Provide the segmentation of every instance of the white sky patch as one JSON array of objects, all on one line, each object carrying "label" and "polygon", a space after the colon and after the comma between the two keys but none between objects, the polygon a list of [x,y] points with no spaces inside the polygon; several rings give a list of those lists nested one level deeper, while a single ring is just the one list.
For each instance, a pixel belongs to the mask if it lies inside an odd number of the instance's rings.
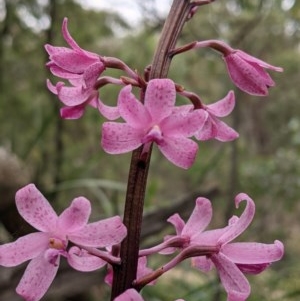
[{"label": "white sky patch", "polygon": [[[103,0],[76,0],[85,8],[90,9],[105,10],[119,13],[124,19],[134,26],[139,24],[143,17],[139,7],[135,0],[113,0],[109,1]],[[158,13],[162,15],[166,15],[169,9],[171,4],[171,0],[155,0],[154,2],[157,9]]]},{"label": "white sky patch", "polygon": [[283,0],[281,5],[282,9],[286,11],[291,9],[294,5],[295,4],[295,0]]}]

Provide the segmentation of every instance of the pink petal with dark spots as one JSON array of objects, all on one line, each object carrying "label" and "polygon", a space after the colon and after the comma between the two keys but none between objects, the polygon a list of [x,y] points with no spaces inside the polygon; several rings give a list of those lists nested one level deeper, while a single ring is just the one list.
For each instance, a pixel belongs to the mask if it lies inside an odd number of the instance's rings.
[{"label": "pink petal with dark spots", "polygon": [[102,135],[101,144],[103,148],[107,153],[114,154],[119,154],[128,152],[133,150],[137,148],[142,145],[143,132],[140,131],[133,128],[129,125],[124,123],[108,122],[104,122],[102,128]]},{"label": "pink petal with dark spots", "polygon": [[145,94],[145,98],[144,102],[145,106],[150,114],[152,118],[153,122],[158,123],[163,119],[171,114],[175,104],[176,97],[176,93],[175,86],[174,82],[169,79],[154,79],[149,81]]},{"label": "pink petal with dark spots", "polygon": [[56,262],[53,264],[46,260],[43,254],[38,257],[32,260],[28,265],[23,276],[20,281],[16,289],[16,292],[27,301],[37,301],[41,299],[44,295],[50,286],[56,275],[58,269],[59,263],[59,255],[57,258]]},{"label": "pink petal with dark spots", "polygon": [[198,150],[198,144],[192,140],[188,138],[183,137],[169,138],[166,137],[158,146],[160,150],[169,161],[178,166],[182,168],[187,169],[193,164]]},{"label": "pink petal with dark spots", "polygon": [[50,204],[37,188],[34,184],[30,184],[20,189],[16,194],[16,205],[19,212],[22,217],[31,225],[38,230],[44,232],[49,232],[55,229],[57,220],[58,219],[57,215]]},{"label": "pink petal with dark spots", "polygon": [[41,232],[35,232],[37,233],[32,233],[19,238],[14,242],[5,244],[0,246],[0,265],[8,267],[16,266],[26,261],[36,257],[43,253],[49,247],[49,242],[50,234]]},{"label": "pink petal with dark spots", "polygon": [[89,217],[91,213],[91,206],[90,201],[83,197],[78,197],[73,200],[69,207],[68,207],[62,212],[58,218],[58,220],[57,225],[59,230],[67,235],[82,228],[87,224]]},{"label": "pink petal with dark spots", "polygon": [[81,229],[73,233],[69,234],[69,240],[77,244],[86,246],[91,247],[108,247],[121,242],[123,240],[127,233],[126,227],[123,224],[119,216],[108,218],[100,221],[88,224]]}]

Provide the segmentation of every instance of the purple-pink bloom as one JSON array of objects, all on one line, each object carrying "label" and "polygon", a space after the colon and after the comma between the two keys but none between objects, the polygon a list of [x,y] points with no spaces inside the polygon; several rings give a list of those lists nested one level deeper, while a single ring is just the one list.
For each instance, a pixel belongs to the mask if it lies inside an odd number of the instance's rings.
[{"label": "purple-pink bloom", "polygon": [[203,126],[195,135],[196,139],[203,140],[216,139],[223,142],[230,141],[234,140],[234,139],[238,138],[239,134],[235,130],[219,119],[221,117],[226,117],[231,113],[234,108],[235,104],[235,99],[234,92],[230,91],[224,98],[220,100],[215,103],[207,105],[203,105],[203,109],[209,114]]},{"label": "purple-pink bloom", "polygon": [[[104,116],[109,115],[118,115],[117,109],[104,105],[99,98],[99,93],[96,84],[99,77],[105,69],[105,65],[102,61],[100,56],[94,53],[85,50],[81,48],[72,37],[69,32],[67,26],[68,19],[64,17],[62,28],[62,33],[65,40],[70,47],[58,47],[47,44],[46,43],[45,48],[49,56],[50,61],[46,65],[54,75],[63,79],[68,80],[71,86],[66,86],[64,82],[59,82],[54,86],[48,79],[47,84],[48,88],[52,93],[56,94],[61,101],[65,105],[61,110],[61,117],[68,119],[75,119],[79,118],[83,115],[85,107],[88,105],[98,109]],[[115,114],[110,111],[115,110]]]},{"label": "purple-pink bloom", "polygon": [[104,150],[111,154],[115,154],[126,153],[144,145],[144,151],[147,151],[151,143],[155,142],[160,150],[169,161],[178,166],[184,168],[188,168],[193,164],[198,148],[197,143],[188,138],[194,135],[197,130],[203,126],[206,118],[205,112],[201,110],[196,110],[187,114],[173,112],[175,107],[176,93],[174,82],[169,79],[154,79],[148,82],[143,105],[132,93],[130,85],[124,87],[120,92],[118,100],[118,105],[119,113],[126,123],[108,122],[104,123],[102,129],[102,139],[101,143]]},{"label": "purple-pink bloom", "polygon": [[223,56],[225,62],[231,79],[237,87],[246,92],[252,95],[263,96],[268,95],[268,88],[276,85],[270,76],[265,69],[268,69],[282,73],[283,69],[269,64],[246,53],[240,50],[233,50]]},{"label": "purple-pink bloom", "polygon": [[[234,216],[229,220],[229,224],[225,228],[204,231],[211,219],[212,215],[212,209],[210,201],[205,198],[198,198],[196,201],[196,206],[189,219],[186,224],[177,213],[168,219],[175,227],[177,236],[185,239],[185,243],[182,247],[184,248],[192,246],[219,246],[219,252],[208,257],[199,256],[192,258],[192,265],[205,272],[210,270],[213,265],[217,268],[221,281],[228,295],[228,301],[243,301],[247,299],[250,293],[250,285],[243,273],[249,273],[256,274],[261,272],[269,266],[272,262],[280,260],[283,256],[284,250],[283,244],[279,241],[275,241],[274,244],[266,244],[251,242],[242,242],[230,243],[248,227],[254,217],[255,209],[255,205],[252,199],[244,193],[236,195],[235,202],[237,208],[244,199],[247,203],[244,211],[240,217]],[[172,252],[172,249],[167,250]]]},{"label": "purple-pink bloom", "polygon": [[[233,110],[235,105],[235,97],[233,91],[229,91],[229,92],[226,96],[215,103],[207,105],[201,103],[201,108],[197,108],[196,110],[202,110],[205,112],[206,116],[205,122],[203,126],[199,127],[197,131],[194,135],[197,140],[204,141],[212,139],[216,139],[223,142],[231,141],[238,138],[239,134],[235,130],[219,119],[220,118],[228,116]],[[194,110],[194,105],[184,105],[182,106],[175,107],[174,112],[176,113],[181,112],[182,114],[186,114]]]},{"label": "purple-pink bloom", "polygon": [[49,203],[33,183],[21,188],[16,194],[16,206],[21,216],[31,225],[35,228],[40,231],[26,235],[18,239],[14,242],[5,244],[0,246],[0,265],[7,267],[16,266],[26,261],[30,261],[21,280],[16,289],[17,293],[27,301],[39,301],[48,289],[54,278],[57,272],[60,260],[60,256],[65,256],[72,267],[81,271],[87,271],[102,267],[106,262],[99,258],[90,256],[81,251],[76,247],[71,248],[68,254],[67,246],[69,241],[80,246],[95,247],[108,247],[121,242],[126,235],[126,229],[119,216],[117,216],[88,224],[88,220],[91,213],[91,207],[90,203],[86,198],[82,197],[75,198],[69,207],[67,208],[58,216]]}]

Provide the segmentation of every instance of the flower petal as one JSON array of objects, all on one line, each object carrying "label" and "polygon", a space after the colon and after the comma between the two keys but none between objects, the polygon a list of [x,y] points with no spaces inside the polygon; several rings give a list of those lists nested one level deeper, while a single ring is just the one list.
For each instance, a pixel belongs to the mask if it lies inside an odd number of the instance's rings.
[{"label": "flower petal", "polygon": [[248,281],[243,274],[234,263],[229,260],[226,256],[221,253],[217,254],[210,257],[217,269],[222,283],[228,295],[227,301],[245,301],[250,294],[251,289]]},{"label": "flower petal", "polygon": [[215,116],[220,117],[224,117],[230,114],[234,108],[235,104],[235,98],[234,93],[233,91],[229,91],[229,92],[224,98],[220,100],[215,103],[207,105],[207,108],[208,112],[209,112]]},{"label": "flower petal", "polygon": [[215,135],[216,137],[218,131],[217,126],[214,121],[211,115],[207,114],[208,115],[206,120],[203,126],[195,135],[195,137],[197,140],[204,141],[215,138]]},{"label": "flower petal", "polygon": [[55,229],[57,219],[57,215],[49,203],[46,199],[36,187],[34,184],[29,184],[17,191],[16,196],[16,205],[19,212],[22,217],[31,225],[38,230],[44,232],[49,232]]},{"label": "flower petal", "polygon": [[176,94],[175,85],[173,81],[169,79],[154,79],[149,81],[145,94],[145,98],[144,103],[154,122],[157,123],[171,114],[174,107],[176,98]]},{"label": "flower petal", "polygon": [[58,97],[61,101],[61,102],[67,106],[76,106],[81,104],[88,100],[92,93],[97,93],[97,91],[95,91],[88,89],[86,90],[82,88],[82,86],[69,87],[64,85],[57,88],[57,90]]},{"label": "flower petal", "polygon": [[142,139],[143,133],[139,130],[133,128],[126,123],[108,122],[104,122],[102,128],[102,135],[101,144],[104,150],[108,153],[113,154],[117,154],[126,153],[135,149],[142,145]]},{"label": "flower petal", "polygon": [[4,244],[0,246],[0,265],[8,267],[16,266],[26,261],[36,257],[42,253],[48,248],[49,244],[49,240],[50,236],[48,234],[41,232],[35,232],[37,233],[32,233],[19,238],[15,242]]},{"label": "flower petal", "polygon": [[127,234],[126,228],[123,224],[119,216],[108,218],[100,221],[88,224],[80,230],[73,233],[68,236],[70,241],[77,244],[90,247],[108,247],[121,242]]},{"label": "flower petal", "polygon": [[85,87],[83,88],[93,88],[98,78],[104,70],[105,68],[104,64],[101,62],[97,62],[93,64],[88,66],[84,72],[83,75],[83,80],[85,84]]},{"label": "flower petal", "polygon": [[181,235],[183,229],[185,225],[185,223],[182,218],[181,218],[179,214],[175,213],[177,214],[174,214],[167,219],[167,221],[171,223],[175,228],[176,232],[177,235]]},{"label": "flower petal", "polygon": [[192,260],[192,266],[202,271],[203,272],[209,272],[212,268],[213,266],[212,261],[205,256],[198,256],[196,257],[192,257],[191,262]]},{"label": "flower petal", "polygon": [[192,244],[192,239],[194,235],[196,235],[200,233],[207,227],[211,220],[212,216],[212,208],[211,203],[208,199],[201,197],[200,197],[196,199],[196,203],[195,207],[184,228],[181,234],[181,235],[185,235],[191,237],[191,242]]},{"label": "flower petal", "polygon": [[42,255],[32,260],[27,267],[23,276],[21,280],[16,289],[16,292],[27,301],[37,301],[41,299],[44,295],[50,286],[56,275],[59,265],[59,256],[57,257],[57,261],[53,264],[46,260],[43,254]]},{"label": "flower petal", "polygon": [[55,85],[54,86],[48,78],[46,83],[47,85],[47,89],[48,87],[49,91],[56,95],[57,95],[58,91],[57,93],[58,88],[57,90],[57,84],[58,86],[62,86],[65,84],[62,82],[60,82]]},{"label": "flower petal", "polygon": [[226,255],[229,259],[235,263],[240,264],[255,264],[268,263],[280,260],[284,253],[284,249],[283,244],[279,241],[275,241],[274,244],[252,243],[243,242],[237,243],[233,243],[227,244],[222,247],[221,252]]},{"label": "flower petal", "polygon": [[69,32],[68,29],[68,18],[65,17],[63,20],[62,29],[62,34],[65,40],[71,48],[80,52],[83,51],[72,37]]},{"label": "flower petal", "polygon": [[151,117],[144,105],[138,100],[136,98],[131,92],[131,85],[128,85],[121,89],[119,94],[118,101],[118,106],[121,117],[133,128],[142,128],[149,127],[151,122]]},{"label": "flower petal", "polygon": [[82,75],[80,74],[70,73],[72,72],[67,71],[64,69],[60,67],[59,67],[52,62],[51,62],[47,64],[47,68],[48,66],[50,70],[53,75],[61,78],[70,80],[71,79],[78,79],[82,80]]},{"label": "flower petal", "polygon": [[190,137],[194,135],[197,131],[201,130],[207,118],[207,113],[203,110],[195,110],[186,114],[178,113],[172,114],[163,120],[160,126],[164,135],[169,136],[176,136],[181,135],[185,137]]},{"label": "flower petal", "polygon": [[59,231],[65,233],[67,235],[72,232],[76,231],[82,228],[87,224],[89,217],[91,213],[91,206],[90,201],[83,197],[79,197],[74,199],[69,207],[64,210],[58,218],[58,223],[57,223]]},{"label": "flower petal", "polygon": [[[141,256],[143,257],[139,257],[138,261],[137,274],[137,278],[142,278],[147,275],[148,275],[153,272],[153,270],[147,266],[147,257],[145,256]],[[147,285],[154,285],[156,282],[156,280],[150,281],[152,282],[147,283]]]},{"label": "flower petal", "polygon": [[241,234],[249,225],[251,222],[254,216],[255,212],[255,206],[254,202],[248,195],[244,193],[241,193],[236,196],[235,200],[235,204],[238,209],[238,207],[241,201],[246,200],[247,204],[245,209],[240,218],[228,227],[228,231],[227,231],[219,238],[218,242],[221,246],[231,241]]},{"label": "flower petal", "polygon": [[260,73],[258,73],[256,68],[250,63],[246,61],[239,56],[234,52],[224,57],[225,62],[228,70],[229,75],[234,84],[242,90],[252,95],[263,96],[268,95],[268,88],[265,83],[263,78]]},{"label": "flower petal", "polygon": [[141,296],[136,290],[132,289],[127,289],[127,290],[116,298],[115,297],[114,301],[144,301],[144,300]]},{"label": "flower petal", "polygon": [[98,105],[96,105],[99,111],[106,119],[110,120],[114,120],[120,117],[120,113],[118,107],[109,106],[103,103],[101,99],[99,98],[98,97],[97,104]]},{"label": "flower petal", "polygon": [[253,56],[252,56],[241,50],[236,50],[236,53],[244,59],[248,61],[256,64],[264,68],[279,72],[282,72],[283,70],[283,68],[274,66],[267,63]]},{"label": "flower petal", "polygon": [[215,126],[217,130],[217,132],[214,138],[220,141],[225,142],[234,140],[238,138],[239,136],[239,134],[232,128],[222,121],[214,117],[213,120]]},{"label": "flower petal", "polygon": [[45,45],[47,51],[51,50],[52,54],[50,56],[50,62],[53,63],[59,67],[69,72],[77,74],[83,74],[84,71],[91,65],[97,62],[100,63],[100,59],[98,57],[98,59],[94,57],[90,57],[86,55],[82,52],[77,52],[71,49],[63,47],[57,47],[49,45]]},{"label": "flower petal", "polygon": [[75,246],[70,248],[67,259],[70,266],[79,271],[86,272],[93,271],[99,269],[107,264],[107,262],[103,260],[96,256],[91,255],[86,251]]},{"label": "flower petal", "polygon": [[66,106],[60,109],[60,116],[64,119],[78,119],[82,117],[83,116],[86,105],[85,103],[79,105],[70,107]]},{"label": "flower petal", "polygon": [[188,138],[182,137],[178,137],[174,138],[166,138],[157,146],[160,150],[168,160],[177,166],[182,168],[187,169],[193,164],[198,150],[198,146],[196,142]]}]

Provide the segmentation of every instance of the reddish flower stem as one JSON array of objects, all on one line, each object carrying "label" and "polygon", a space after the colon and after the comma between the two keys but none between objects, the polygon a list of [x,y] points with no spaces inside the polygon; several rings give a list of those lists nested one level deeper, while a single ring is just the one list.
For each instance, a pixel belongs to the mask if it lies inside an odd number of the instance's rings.
[{"label": "reddish flower stem", "polygon": [[135,281],[134,284],[135,289],[140,290],[146,285],[151,282],[155,280],[159,277],[165,273],[169,271],[181,262],[186,259],[191,257],[202,256],[209,256],[219,252],[219,247],[217,246],[190,246],[183,250],[175,257],[166,264],[163,266],[157,269],[151,273]]},{"label": "reddish flower stem", "polygon": [[[148,153],[142,155],[143,146],[133,152],[129,172],[125,208],[123,221],[128,230],[128,234],[121,245],[120,258],[121,256],[121,265],[113,265],[114,274],[111,297],[112,300],[129,288],[133,287],[133,283],[136,278],[137,266],[139,255],[139,249],[141,228],[145,193],[149,166],[151,155],[151,147]],[[188,16],[191,8],[190,0],[174,0],[163,28],[159,42],[154,56],[149,74],[149,79],[158,78],[165,78],[167,76],[171,61],[169,54],[170,50],[174,48],[179,35]]]}]

